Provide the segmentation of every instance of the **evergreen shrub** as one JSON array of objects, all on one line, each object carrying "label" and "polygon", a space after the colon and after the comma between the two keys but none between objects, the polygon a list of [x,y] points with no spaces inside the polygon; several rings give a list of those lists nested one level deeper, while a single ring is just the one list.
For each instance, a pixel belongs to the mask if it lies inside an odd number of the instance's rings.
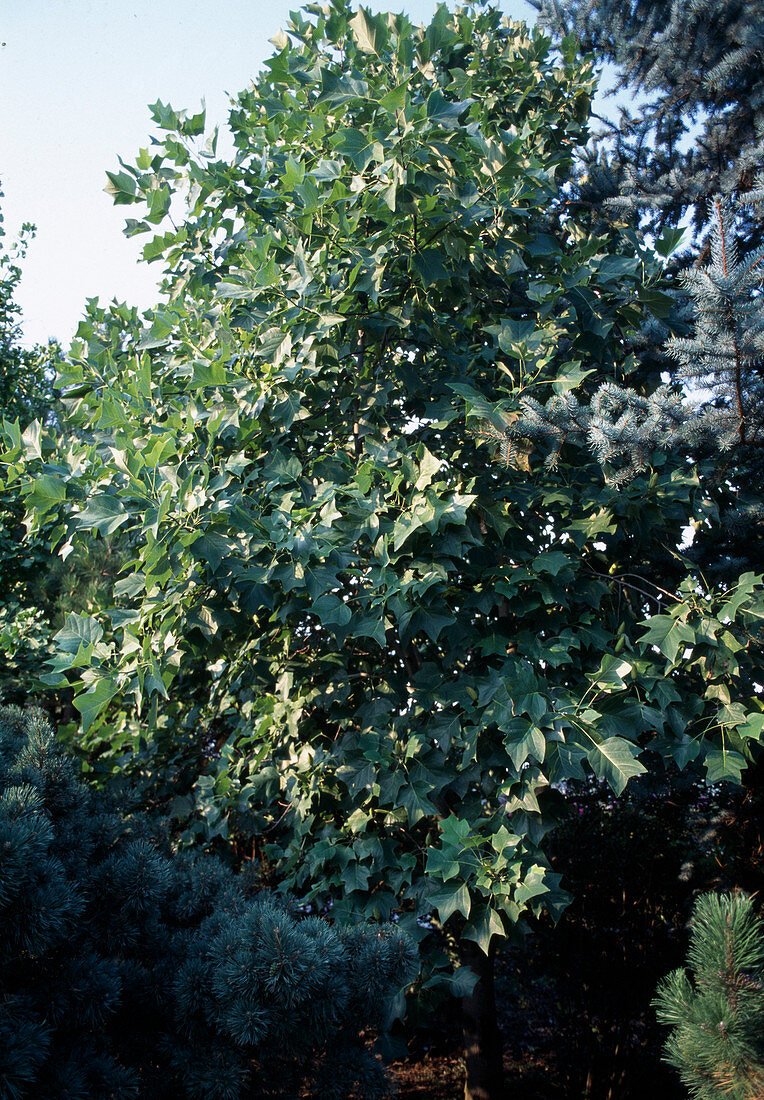
[{"label": "evergreen shrub", "polygon": [[43,712],[0,708],[0,1098],[204,1098],[226,1100],[242,1097],[382,1097],[390,1091],[383,1067],[369,1043],[369,1033],[385,1024],[397,992],[415,976],[415,948],[395,926],[337,928],[319,917],[300,918],[281,897],[254,893],[253,885],[213,857],[172,851],[160,828],[141,815],[124,817],[103,793],[90,791],[77,775],[76,766],[57,743]]},{"label": "evergreen shrub", "polygon": [[677,1068],[693,1100],[716,1100],[722,1096],[731,1100],[757,1100],[764,1095],[764,923],[753,907],[753,898],[741,892],[723,895],[707,894],[698,898],[693,915],[688,961],[692,979],[683,968],[673,972],[660,984],[655,1002],[660,1022],[673,1028],[666,1045],[666,1060]]}]

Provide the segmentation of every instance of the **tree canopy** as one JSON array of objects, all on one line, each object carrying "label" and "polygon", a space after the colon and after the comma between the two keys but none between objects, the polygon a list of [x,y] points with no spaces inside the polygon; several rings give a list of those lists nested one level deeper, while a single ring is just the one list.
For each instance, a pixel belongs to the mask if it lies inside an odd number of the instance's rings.
[{"label": "tree canopy", "polygon": [[[165,134],[109,180],[116,201],[145,207],[129,231],[151,235],[144,254],[167,263],[166,300],[142,323],[131,310],[93,307],[59,379],[77,436],[63,453],[7,429],[9,477],[37,476],[25,486],[33,521],[61,516],[56,538],[66,549],[87,531],[128,539],[134,557],[114,589],[114,606],[93,617],[72,615],[61,633],[49,684],[76,679],[84,740],[106,768],[125,767],[148,739],[170,778],[196,770],[172,806],[194,837],[256,832],[285,882],[349,916],[402,913],[419,936],[422,911],[482,944],[507,935],[524,910],[565,900],[540,848],[556,788],[592,769],[618,791],[643,768],[645,748],[681,762],[703,758],[711,779],[738,774],[763,725],[747,669],[747,626],[759,612],[752,574],[733,593],[699,595],[677,552],[684,526],[702,514],[703,501],[693,472],[665,458],[620,492],[604,483],[596,460],[575,445],[551,471],[533,462],[488,462],[479,426],[514,417],[524,396],[554,392],[567,403],[592,372],[619,382],[631,371],[628,337],[654,304],[658,265],[633,235],[567,218],[564,193],[573,151],[585,138],[592,72],[569,45],[557,59],[545,38],[488,10],[440,11],[428,28],[416,29],[402,16],[373,16],[339,2],[296,16],[263,73],[232,110],[233,162],[215,160],[214,143],[200,144],[204,121],[156,103],[153,117]],[[182,183],[189,183],[187,215],[176,230],[163,224]],[[170,734],[169,720],[185,722],[185,735]]]}]

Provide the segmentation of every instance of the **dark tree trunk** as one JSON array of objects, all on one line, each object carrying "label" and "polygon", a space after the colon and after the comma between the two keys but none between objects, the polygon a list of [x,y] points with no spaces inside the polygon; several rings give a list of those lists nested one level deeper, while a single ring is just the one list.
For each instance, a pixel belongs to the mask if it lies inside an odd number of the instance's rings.
[{"label": "dark tree trunk", "polygon": [[495,953],[492,949],[488,956],[475,944],[470,941],[461,941],[460,948],[462,962],[470,967],[479,977],[471,995],[462,999],[462,1027],[466,1075],[465,1082],[464,1100],[505,1100],[501,1037],[497,1024],[494,985],[494,963]]}]

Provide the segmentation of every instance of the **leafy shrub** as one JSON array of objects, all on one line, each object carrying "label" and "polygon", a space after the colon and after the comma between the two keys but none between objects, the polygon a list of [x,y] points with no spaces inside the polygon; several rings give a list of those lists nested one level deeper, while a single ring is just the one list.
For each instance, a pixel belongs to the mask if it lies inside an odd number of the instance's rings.
[{"label": "leafy shrub", "polygon": [[160,829],[139,815],[123,818],[105,796],[86,789],[41,712],[2,708],[0,718],[0,1097],[176,1097],[224,1100],[245,1096],[343,1098],[357,1090],[365,1099],[388,1095],[383,1067],[366,1041],[368,1031],[384,1024],[395,995],[415,975],[414,950],[410,940],[393,926],[339,930],[315,916],[300,920],[277,896],[254,896],[245,875],[237,876],[213,857],[172,852]]}]

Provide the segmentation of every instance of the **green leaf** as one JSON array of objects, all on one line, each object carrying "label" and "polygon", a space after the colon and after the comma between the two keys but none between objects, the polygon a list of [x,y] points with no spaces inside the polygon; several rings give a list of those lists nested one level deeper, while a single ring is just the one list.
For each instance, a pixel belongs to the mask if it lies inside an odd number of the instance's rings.
[{"label": "green leaf", "polygon": [[706,770],[706,783],[711,784],[725,780],[740,784],[742,772],[747,765],[747,761],[740,753],[724,749],[712,749],[707,752],[704,761],[704,766]]},{"label": "green leaf", "polygon": [[475,942],[485,954],[488,954],[491,938],[496,935],[503,939],[505,935],[504,925],[496,910],[486,905],[480,905],[477,910],[473,907],[473,915],[465,926],[462,932],[462,938]]},{"label": "green leaf", "polygon": [[764,734],[764,714],[755,712],[748,715],[745,722],[737,726],[736,732],[740,737],[749,738],[761,742]]},{"label": "green leaf", "polygon": [[103,629],[97,620],[92,617],[71,612],[67,615],[64,625],[54,636],[54,640],[60,650],[72,654],[77,654],[82,645],[89,646],[94,645],[100,641],[103,636]]},{"label": "green leaf", "polygon": [[559,551],[546,551],[536,557],[531,564],[531,568],[537,573],[546,572],[553,576],[557,576],[562,570],[571,564],[570,559],[563,553]]},{"label": "green leaf", "polygon": [[166,130],[179,130],[181,121],[179,116],[169,104],[163,104],[161,100],[157,100],[154,104],[150,104],[149,107],[153,120],[162,128]]},{"label": "green leaf", "polygon": [[79,527],[94,530],[104,536],[111,534],[130,519],[122,501],[110,494],[100,494],[92,498],[76,518]]},{"label": "green leaf", "polygon": [[639,751],[639,747],[619,737],[609,737],[587,749],[587,758],[598,778],[606,779],[616,795],[621,794],[630,778],[646,772],[646,767],[634,757]]},{"label": "green leaf", "polygon": [[679,650],[695,642],[695,636],[693,630],[683,622],[668,615],[658,614],[640,624],[648,626],[648,630],[638,640],[643,646],[654,645],[666,656],[671,663],[675,663]]},{"label": "green leaf", "polygon": [[124,172],[111,173],[107,171],[108,182],[104,191],[111,196],[116,205],[125,204],[130,204],[136,201],[137,191],[136,179]]},{"label": "green leaf", "polygon": [[373,158],[372,143],[366,135],[357,129],[344,128],[337,131],[331,138],[333,152],[345,157],[350,160],[356,169],[360,172],[364,170]]},{"label": "green leaf", "polygon": [[326,593],[313,602],[311,610],[318,616],[322,624],[326,626],[333,625],[343,626],[350,622],[352,615],[350,607],[336,595],[331,593]]},{"label": "green leaf", "polygon": [[73,701],[75,707],[80,711],[82,718],[82,726],[83,732],[87,732],[98,716],[106,707],[119,690],[116,684],[108,677],[104,676],[96,681],[94,685],[85,692],[75,697]]},{"label": "green leaf", "polygon": [[669,317],[674,301],[670,296],[655,289],[640,287],[638,291],[639,300],[644,303],[655,316],[661,318]]},{"label": "green leaf", "polygon": [[640,262],[637,256],[611,256],[603,257],[597,267],[599,277],[605,281],[621,281],[625,276],[637,274]]},{"label": "green leaf", "polygon": [[592,681],[596,687],[605,688],[614,688],[619,691],[626,688],[625,678],[632,672],[633,667],[629,662],[611,654],[604,654],[600,666],[597,672],[591,675]]},{"label": "green leaf", "polygon": [[528,902],[545,894],[550,890],[547,882],[548,870],[544,867],[537,865],[530,868],[516,888],[514,894],[515,903],[522,908],[527,906]]},{"label": "green leaf", "polygon": [[532,724],[522,736],[508,737],[504,738],[504,746],[509,755],[515,769],[519,771],[528,758],[533,756],[540,764],[544,761],[546,749],[546,739],[544,733]]},{"label": "green leaf", "polygon": [[233,540],[215,531],[208,531],[200,536],[190,545],[196,560],[208,563],[213,574],[219,569],[224,559],[231,555],[235,548]]},{"label": "green leaf", "polygon": [[458,998],[466,997],[471,995],[480,977],[468,966],[463,965],[457,967],[453,973],[449,978],[448,987],[452,995]]},{"label": "green leaf", "polygon": [[389,111],[396,111],[405,109],[407,98],[407,91],[410,78],[407,78],[404,82],[398,85],[385,94],[379,102],[382,107]]},{"label": "green leaf", "polygon": [[23,442],[26,453],[28,457],[42,459],[41,440],[41,435],[42,427],[39,420],[33,420],[27,427],[22,434],[21,438]]},{"label": "green leaf", "polygon": [[[225,385],[229,380],[229,375],[224,365],[218,361],[198,360],[193,363],[193,374],[190,384],[191,388],[201,388],[209,386],[218,386]],[[220,283],[216,289],[217,294],[225,298],[225,283]]]},{"label": "green leaf", "polygon": [[358,11],[349,21],[355,42],[359,49],[365,52],[377,55],[379,50],[377,45],[379,33],[376,18],[366,9],[359,7]]},{"label": "green leaf", "polygon": [[667,257],[673,253],[679,245],[685,235],[686,230],[683,228],[666,228],[659,239],[655,243],[656,250],[662,257]]},{"label": "green leaf", "polygon": [[498,431],[504,431],[508,425],[508,421],[494,403],[490,402],[469,383],[447,383],[449,389],[465,398],[468,416],[476,416],[487,421]]},{"label": "green leaf", "polygon": [[411,266],[418,276],[423,286],[427,288],[442,280],[449,280],[452,276],[443,263],[442,254],[436,249],[425,249],[414,254],[411,259]]},{"label": "green leaf", "polygon": [[563,372],[558,374],[552,385],[553,390],[557,395],[562,395],[578,388],[587,377],[597,372],[593,369],[582,369],[581,364],[570,364]]},{"label": "green leaf", "polygon": [[762,576],[749,572],[740,577],[729,599],[722,604],[718,612],[718,618],[723,622],[734,622],[741,608],[747,610],[746,606],[756,594],[761,597]]},{"label": "green leaf", "polygon": [[436,808],[430,798],[427,789],[420,784],[404,784],[399,795],[400,802],[407,812],[409,824],[414,825],[423,818],[436,812]]},{"label": "green leaf", "polygon": [[415,485],[415,489],[422,491],[430,484],[434,477],[441,467],[441,461],[437,458],[425,447],[423,456],[420,462],[419,469],[419,473]]},{"label": "green leaf", "polygon": [[445,851],[439,848],[429,849],[427,856],[427,874],[445,882],[460,875],[460,864],[451,851]]},{"label": "green leaf", "polygon": [[63,480],[53,475],[43,474],[35,478],[30,491],[26,495],[25,501],[28,507],[44,514],[66,499],[66,487]]},{"label": "green leaf", "polygon": [[463,883],[456,883],[442,887],[428,896],[428,903],[437,913],[442,925],[456,912],[461,913],[463,917],[468,918],[471,910],[471,901],[469,888]]},{"label": "green leaf", "polygon": [[444,128],[453,128],[457,126],[459,118],[462,114],[472,103],[472,99],[455,102],[446,100],[442,93],[439,89],[435,89],[428,97],[426,108],[427,118],[431,121]]}]

